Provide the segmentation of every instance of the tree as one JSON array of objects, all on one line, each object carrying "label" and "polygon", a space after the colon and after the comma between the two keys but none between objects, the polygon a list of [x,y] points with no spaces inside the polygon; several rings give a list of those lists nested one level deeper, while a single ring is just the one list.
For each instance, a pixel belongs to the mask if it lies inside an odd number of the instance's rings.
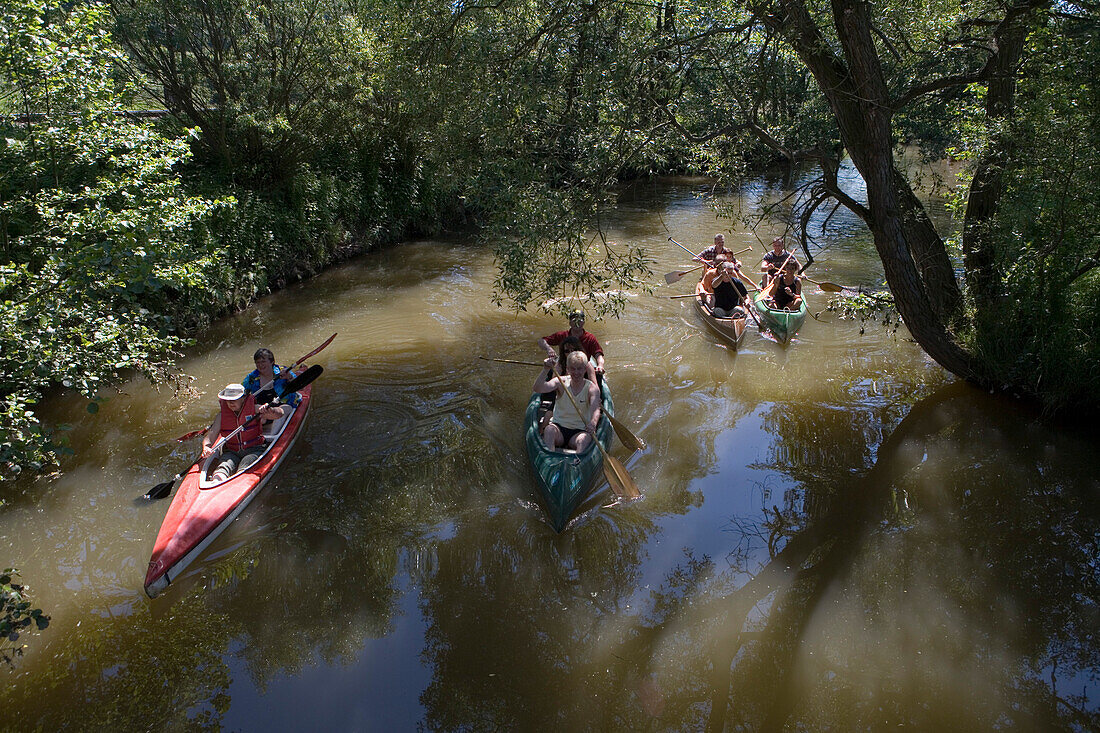
[{"label": "tree", "polygon": [[182,341],[170,333],[172,312],[203,298],[216,253],[203,245],[196,225],[218,204],[183,194],[173,168],[188,157],[187,140],[162,137],[145,124],[122,116],[126,91],[115,83],[113,72],[117,54],[105,29],[105,8],[87,3],[69,9],[45,0],[18,0],[5,4],[0,29],[0,71],[11,113],[0,119],[0,299],[0,417],[0,478],[10,478],[28,467],[37,469],[55,460],[63,448],[49,429],[39,423],[32,407],[49,388],[70,387],[91,400],[89,411],[95,411],[104,386],[136,371],[157,379],[166,376],[171,353]]},{"label": "tree", "polygon": [[[1034,328],[1028,341],[1006,328],[1020,319],[1003,316],[1055,301],[1057,314],[1043,323],[1059,330],[1059,342],[1078,342],[1096,321],[1097,255],[1080,257],[1072,277],[1061,277],[1047,269],[1068,251],[1099,252],[1093,233],[1100,224],[1088,197],[1098,178],[1091,161],[1097,104],[1087,85],[1072,84],[1082,71],[1095,71],[1096,21],[1085,2],[1056,4],[1047,0],[874,4],[850,0],[810,3],[800,0],[714,1],[682,7],[666,1],[642,10],[618,0],[598,0],[534,15],[546,21],[500,35],[501,52],[515,68],[520,58],[601,79],[578,95],[565,95],[571,108],[630,109],[631,115],[592,114],[582,119],[587,141],[625,139],[670,141],[669,132],[693,146],[696,165],[721,173],[736,172],[768,152],[789,166],[815,162],[821,172],[793,214],[807,256],[811,260],[809,218],[824,206],[846,206],[871,229],[895,302],[909,330],[930,356],[950,371],[976,383],[1043,397],[1052,408],[1077,399],[1096,400],[1094,389],[1051,390],[1049,368],[1038,379],[1036,361],[1050,343]],[[960,240],[938,230],[899,163],[898,150],[903,143],[918,143],[937,155],[951,147],[968,152],[972,176],[959,211]],[[1074,156],[1048,151],[1057,174],[1033,180],[1035,138],[1072,128]],[[518,2],[454,9],[454,26],[491,23],[469,18],[479,13],[497,21],[538,3]],[[524,301],[534,294],[531,276],[546,277],[536,267],[520,273],[504,258],[500,288]],[[624,15],[635,22],[618,26],[619,36],[591,34],[601,52],[584,56],[562,42]],[[553,259],[543,250],[572,251],[576,238],[546,228],[548,240],[513,234],[534,244],[523,250],[529,258]],[[841,188],[836,175],[843,155],[849,156],[866,183],[866,201],[856,200]],[[578,185],[601,191],[612,173],[605,167],[603,177],[585,176],[569,183],[571,200]],[[1042,208],[1044,215],[1026,233],[1019,230],[1017,212]],[[660,144],[634,148],[619,170],[630,169]],[[576,230],[599,223],[598,201],[591,214],[568,223]],[[1055,103],[1055,113],[1018,95],[1021,86],[1030,94]],[[1100,365],[1097,351],[1078,348],[1071,353],[1091,365]],[[1005,264],[1022,259],[1039,273],[1035,278]],[[553,197],[564,198],[559,186],[549,185]],[[1092,219],[1074,226],[1076,213]],[[555,20],[574,12],[574,23]],[[1013,348],[991,348],[1000,340]]]}]

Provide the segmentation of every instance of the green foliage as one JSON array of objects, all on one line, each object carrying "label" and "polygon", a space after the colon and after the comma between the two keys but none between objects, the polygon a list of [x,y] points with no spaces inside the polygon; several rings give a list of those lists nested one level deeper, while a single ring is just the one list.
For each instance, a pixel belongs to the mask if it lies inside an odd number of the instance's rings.
[{"label": "green foliage", "polygon": [[192,144],[195,154],[186,173],[188,187],[209,197],[232,195],[240,205],[217,213],[206,232],[225,254],[216,298],[191,311],[192,325],[201,325],[203,317],[246,305],[256,296],[308,275],[373,243],[389,241],[407,233],[438,230],[443,208],[420,158],[424,126],[410,127],[406,99],[418,95],[415,74],[401,90],[390,81],[394,59],[390,44],[380,41],[404,13],[388,4],[337,2],[321,11],[314,2],[287,0],[259,5],[232,0],[220,3],[216,15],[196,3],[182,1],[114,0],[115,27],[136,79],[142,80],[147,94],[203,132]]},{"label": "green foliage", "polygon": [[104,27],[105,10],[99,5],[79,5],[66,13],[60,6],[34,0],[6,3],[0,30],[0,75],[18,96],[21,116],[6,116],[0,124],[4,144],[0,149],[0,296],[3,305],[0,314],[0,478],[10,478],[26,468],[41,469],[63,450],[51,430],[39,424],[32,406],[52,387],[64,385],[95,401],[109,384],[135,371],[163,379],[170,354],[182,341],[169,333],[171,310],[209,285],[205,274],[217,259],[214,249],[196,247],[195,225],[218,204],[186,195],[172,169],[189,156],[185,139],[168,139],[120,115],[127,92],[116,85],[112,72],[117,58]]},{"label": "green foliage", "polygon": [[842,294],[829,299],[825,310],[835,313],[843,320],[857,320],[860,324],[860,334],[862,335],[868,322],[874,322],[885,328],[892,328],[894,333],[903,323],[896,309],[894,299],[890,291],[862,292],[854,294]]},{"label": "green foliage", "polygon": [[27,586],[15,581],[20,576],[15,569],[9,568],[0,573],[0,659],[11,667],[17,658],[22,656],[25,645],[18,642],[24,633],[33,633],[43,630],[49,625],[50,617],[40,609],[32,608]]},{"label": "green foliage", "polygon": [[998,295],[993,313],[977,315],[972,340],[990,366],[998,383],[1032,395],[1041,395],[1045,406],[1054,410],[1096,402],[1096,385],[1091,378],[1067,378],[1067,366],[1077,375],[1095,375],[1100,369],[1100,276],[1100,200],[1095,196],[1100,184],[1100,98],[1092,81],[1100,77],[1100,29],[1094,19],[1052,18],[1031,39],[1021,75],[1016,115],[997,132],[1009,138],[1005,193],[993,221]]}]

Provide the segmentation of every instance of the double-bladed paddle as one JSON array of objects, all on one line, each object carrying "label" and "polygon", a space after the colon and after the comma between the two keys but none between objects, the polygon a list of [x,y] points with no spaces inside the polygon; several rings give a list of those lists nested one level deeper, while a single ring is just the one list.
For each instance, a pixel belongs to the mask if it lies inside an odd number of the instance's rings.
[{"label": "double-bladed paddle", "polygon": [[[308,359],[315,355],[328,346],[335,338],[338,333],[334,333],[328,338],[322,344],[307,354],[298,359],[294,364],[288,367],[287,371],[292,372],[298,367],[305,363]],[[261,392],[272,387],[274,383],[274,378],[260,388],[257,393]],[[284,390],[284,393],[292,391],[297,390]]]},{"label": "double-bladed paddle", "polygon": [[[300,358],[291,366],[287,368],[287,372],[292,372],[298,367],[325,348],[333,341],[338,333],[334,333],[320,345],[307,354]],[[185,442],[199,436],[204,434],[207,429],[206,427],[194,430],[175,439],[179,442]],[[258,394],[272,387],[274,383],[274,379],[272,379],[255,392]],[[296,390],[288,390],[292,392]]]},{"label": "double-bladed paddle", "polygon": [[[634,434],[630,429],[611,414],[607,414],[606,416],[611,424],[616,435],[624,446],[632,450],[645,450],[647,446],[644,440]],[[493,358],[481,356],[482,360],[545,368],[542,363]]]},{"label": "double-bladed paddle", "polygon": [[[175,475],[171,480],[159,483],[154,486],[142,496],[146,499],[155,500],[168,496],[175,482],[188,472],[202,457],[193,461],[184,469]],[[287,383],[285,394],[289,394],[299,391],[314,381],[324,370],[320,365],[314,365]],[[230,434],[221,439],[211,448],[211,453],[215,452],[227,441],[243,430],[245,426],[258,417],[258,413],[248,417],[245,422]],[[278,405],[280,400],[276,399],[271,405]]]}]

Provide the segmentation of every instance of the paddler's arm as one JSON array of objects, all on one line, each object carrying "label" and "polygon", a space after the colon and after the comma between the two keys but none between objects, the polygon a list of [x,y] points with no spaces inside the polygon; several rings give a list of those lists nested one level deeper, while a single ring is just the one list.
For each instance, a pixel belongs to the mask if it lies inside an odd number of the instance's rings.
[{"label": "paddler's arm", "polygon": [[556,358],[555,352],[552,346],[547,342],[547,337],[543,337],[538,340],[538,346],[544,350],[548,357]]},{"label": "paddler's arm", "polygon": [[602,414],[600,389],[595,385],[590,383],[589,388],[589,403],[596,406],[586,426],[586,430],[594,436]]},{"label": "paddler's arm", "polygon": [[202,448],[201,457],[205,458],[211,454],[213,446],[216,442],[220,433],[221,427],[221,414],[219,410],[219,413],[204,436],[202,443]]},{"label": "paddler's arm", "polygon": [[280,405],[276,406],[269,403],[257,408],[256,414],[265,420],[274,420],[282,417],[287,407]]},{"label": "paddler's arm", "polygon": [[558,387],[559,383],[557,376],[547,379],[547,375],[553,367],[556,362],[556,357],[548,357],[544,362],[546,368],[540,370],[532,389],[534,393],[544,394],[555,391]]},{"label": "paddler's arm", "polygon": [[745,275],[739,263],[735,264],[735,271],[738,277],[747,285],[749,290],[758,290],[756,283],[751,280],[747,275]]}]

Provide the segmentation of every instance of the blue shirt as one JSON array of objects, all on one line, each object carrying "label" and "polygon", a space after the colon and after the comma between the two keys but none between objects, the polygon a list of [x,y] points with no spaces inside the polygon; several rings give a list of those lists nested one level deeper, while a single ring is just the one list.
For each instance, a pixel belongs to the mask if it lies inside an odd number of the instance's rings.
[{"label": "blue shirt", "polygon": [[[280,398],[283,403],[296,408],[300,402],[300,397],[297,391],[288,395],[284,394],[288,381],[293,378],[294,374],[285,368],[274,364],[273,371],[275,377],[271,387]],[[250,392],[254,394],[258,393],[264,385],[257,370],[253,370],[242,380],[242,385]],[[285,372],[287,376],[281,376]]]}]

